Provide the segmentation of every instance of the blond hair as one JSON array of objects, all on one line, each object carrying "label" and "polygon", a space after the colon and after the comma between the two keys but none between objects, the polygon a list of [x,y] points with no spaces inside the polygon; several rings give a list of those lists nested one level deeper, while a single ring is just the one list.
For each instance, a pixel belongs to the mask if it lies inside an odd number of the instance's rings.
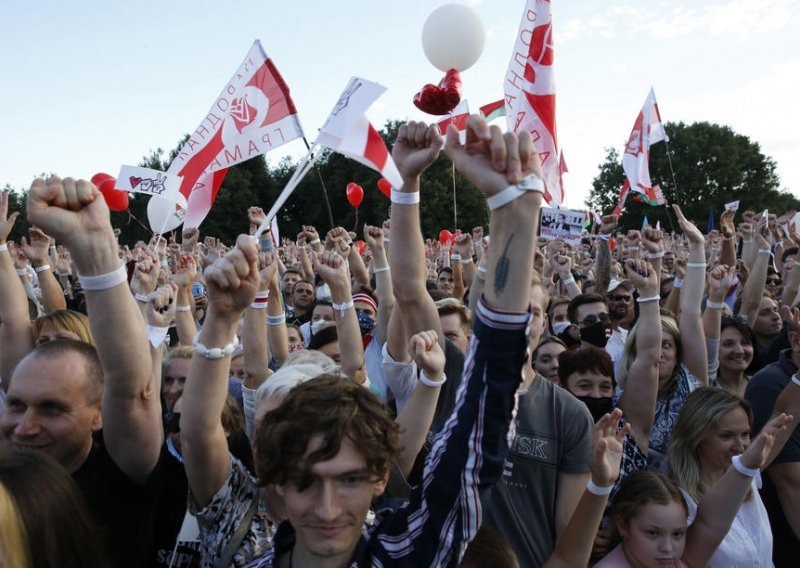
[{"label": "blond hair", "polygon": [[31,559],[27,534],[24,523],[15,501],[4,485],[0,484],[0,566],[27,568],[31,567]]},{"label": "blond hair", "polygon": [[88,318],[85,314],[71,310],[58,310],[35,319],[32,323],[32,329],[35,341],[44,332],[48,330],[61,331],[68,331],[74,333],[81,341],[94,345],[94,341],[91,332]]}]

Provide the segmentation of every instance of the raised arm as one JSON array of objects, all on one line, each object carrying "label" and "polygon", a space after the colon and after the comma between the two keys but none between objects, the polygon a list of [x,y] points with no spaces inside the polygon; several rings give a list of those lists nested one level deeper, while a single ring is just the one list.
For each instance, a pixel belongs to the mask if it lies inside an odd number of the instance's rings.
[{"label": "raised arm", "polygon": [[38,276],[42,305],[46,313],[66,309],[66,301],[61,287],[56,278],[49,259],[50,237],[36,227],[31,227],[29,231],[30,243],[23,238],[20,245],[20,249],[27,256]]},{"label": "raised arm", "polygon": [[244,386],[255,391],[272,373],[269,367],[269,349],[267,339],[267,321],[266,310],[271,299],[267,299],[271,282],[277,271],[274,252],[260,254],[259,265],[260,271],[259,288],[254,302],[244,312],[244,326],[242,336],[246,374],[244,382]]},{"label": "raised arm", "polygon": [[378,311],[376,319],[375,335],[382,346],[386,341],[389,321],[394,305],[394,296],[389,263],[384,244],[384,230],[380,227],[365,225],[364,230],[364,235],[367,246],[372,254],[372,263],[376,284],[375,292],[378,298]]},{"label": "raised arm", "polygon": [[197,330],[193,310],[194,302],[192,287],[197,277],[196,262],[193,256],[183,253],[175,264],[175,271],[171,278],[177,287],[176,310],[175,323],[179,344],[190,347]]},{"label": "raised arm", "polygon": [[742,292],[742,299],[740,313],[747,317],[748,325],[752,328],[755,324],[765,285],[770,257],[771,237],[767,224],[767,219],[763,217],[757,221],[753,239],[755,254],[752,264],[747,264],[750,272]]},{"label": "raised arm", "polygon": [[686,274],[680,296],[680,308],[678,316],[678,322],[681,333],[682,360],[692,374],[703,384],[708,384],[708,358],[700,313],[700,309],[705,286],[706,264],[704,241],[704,237],[697,227],[685,218],[678,205],[672,204],[682,230],[689,240],[689,258],[687,264]]},{"label": "raised arm", "polygon": [[731,266],[736,265],[736,235],[735,226],[733,221],[735,214],[735,210],[726,210],[721,214],[720,221],[720,229],[722,236],[722,247],[720,257],[720,264]]},{"label": "raised arm", "polygon": [[[467,233],[463,234],[457,235],[455,239],[453,252],[460,256],[460,266],[462,274],[460,281],[456,279],[457,291],[459,282],[462,284],[462,291],[460,296],[454,294],[458,299],[463,301],[464,295],[465,287],[470,285],[474,278],[475,272],[475,265],[473,261],[473,244],[471,235]],[[456,268],[454,264],[454,280]]]},{"label": "raised arm", "polygon": [[708,296],[706,304],[706,308],[703,314],[703,328],[706,339],[719,341],[721,333],[721,316],[725,297],[730,286],[735,272],[735,266],[720,265],[712,269],[708,274]]},{"label": "raised arm", "polygon": [[753,485],[753,476],[741,473],[749,469],[758,471],[763,468],[777,435],[786,430],[787,425],[791,423],[792,417],[783,414],[770,420],[759,435],[741,456],[735,456],[733,460],[739,460],[740,467],[729,467],[726,471],[706,492],[698,505],[696,517],[688,530],[686,537],[686,547],[682,558],[691,567],[705,567],[713,554],[728,532],[747,492]]},{"label": "raised arm", "polygon": [[663,231],[648,226],[643,231],[641,237],[642,246],[644,247],[644,257],[651,265],[658,279],[658,288],[660,291],[661,285],[661,273],[663,261],[666,251],[663,241]]},{"label": "raised arm", "polygon": [[643,261],[627,260],[626,265],[628,277],[639,291],[639,317],[636,330],[636,355],[627,374],[625,388],[618,405],[631,425],[631,432],[641,450],[646,454],[649,446],[649,437],[654,418],[658,389],[658,367],[661,353],[662,331],[660,317],[658,280],[652,265]]},{"label": "raised arm", "polygon": [[91,330],[102,366],[105,382],[102,406],[104,443],[111,457],[124,473],[136,481],[144,481],[153,470],[159,457],[163,438],[160,397],[151,368],[146,330],[140,313],[127,285],[126,271],[118,256],[116,240],[110,223],[108,207],[96,187],[88,181],[54,177],[45,181],[39,178],[33,182],[27,198],[28,220],[65,244],[70,251],[77,267],[85,295]]},{"label": "raised arm", "polygon": [[611,279],[611,253],[609,240],[611,235],[617,227],[618,219],[618,215],[606,215],[601,218],[601,223],[598,233],[598,248],[595,263],[595,290],[599,290],[601,294],[605,294]]},{"label": "raised arm", "polygon": [[205,507],[223,484],[228,476],[230,465],[229,452],[221,417],[228,391],[230,357],[233,352],[233,338],[241,315],[253,302],[259,286],[258,249],[254,240],[248,235],[239,235],[236,247],[206,269],[205,276],[209,294],[209,305],[206,317],[190,367],[183,394],[183,403],[180,422],[182,454],[190,489],[199,508]]}]

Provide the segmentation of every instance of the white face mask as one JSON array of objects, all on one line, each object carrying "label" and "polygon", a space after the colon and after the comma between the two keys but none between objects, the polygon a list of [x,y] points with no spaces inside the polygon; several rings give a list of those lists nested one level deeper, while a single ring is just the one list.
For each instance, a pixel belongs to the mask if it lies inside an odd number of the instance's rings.
[{"label": "white face mask", "polygon": [[568,322],[556,322],[552,324],[553,331],[554,335],[558,335],[561,333],[571,325],[571,323],[567,321]]},{"label": "white face mask", "polygon": [[331,293],[329,287],[326,283],[316,288],[316,300],[323,300],[332,301]]},{"label": "white face mask", "polygon": [[323,319],[319,319],[319,320],[312,322],[310,327],[311,335],[314,335],[331,323],[327,320]]}]

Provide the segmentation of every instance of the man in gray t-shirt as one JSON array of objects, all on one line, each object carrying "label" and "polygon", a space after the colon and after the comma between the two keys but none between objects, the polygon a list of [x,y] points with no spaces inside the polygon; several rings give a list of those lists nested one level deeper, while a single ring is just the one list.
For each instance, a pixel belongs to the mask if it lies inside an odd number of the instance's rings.
[{"label": "man in gray t-shirt", "polygon": [[[588,482],[592,455],[592,436],[593,420],[585,404],[563,389],[526,368],[525,391],[520,393],[515,427],[516,433],[507,458],[503,477],[491,490],[484,500],[485,522],[500,532],[507,540],[517,556],[520,566],[531,567],[542,566],[552,553],[557,537],[567,524]],[[535,280],[531,292],[532,315],[531,344],[536,346],[544,324],[544,315],[538,315],[538,309],[543,313],[548,300]]]}]

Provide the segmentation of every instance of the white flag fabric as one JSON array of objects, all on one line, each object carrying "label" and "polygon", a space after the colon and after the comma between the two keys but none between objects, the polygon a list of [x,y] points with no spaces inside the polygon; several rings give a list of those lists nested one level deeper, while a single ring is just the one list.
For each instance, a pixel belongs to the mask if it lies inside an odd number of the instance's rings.
[{"label": "white flag fabric", "polygon": [[646,194],[653,189],[649,169],[649,162],[650,146],[661,141],[669,141],[664,130],[655,97],[654,90],[651,88],[645,103],[636,120],[628,140],[623,156],[623,168],[632,190],[637,192]]},{"label": "white flag fabric", "polygon": [[556,207],[563,202],[564,196],[560,181],[559,158],[555,116],[556,96],[553,68],[554,51],[552,18],[550,11],[550,0],[527,0],[513,52],[505,78],[504,86],[507,126],[509,131],[518,132],[526,130],[532,134],[534,146],[541,158],[545,185],[545,199],[550,206]]},{"label": "white flag fabric", "polygon": [[[265,53],[260,42],[256,40],[242,63],[212,105],[209,111],[181,149],[168,169],[168,173],[184,177],[179,191],[189,200],[189,207],[210,208],[219,186],[208,192],[221,179],[212,177],[215,172],[219,172],[248,159],[265,153],[303,135],[296,108],[290,96],[288,87],[272,61]],[[191,195],[198,184],[205,192],[202,199],[191,199]],[[192,211],[190,217],[196,220],[199,214],[205,217],[207,210],[198,212]]]},{"label": "white flag fabric", "polygon": [[459,139],[461,144],[466,143],[466,125],[469,114],[469,107],[467,99],[462,99],[459,103],[449,114],[445,119],[438,122],[437,125],[441,134],[446,135],[449,125],[453,124],[459,132]]},{"label": "white flag fabric", "polygon": [[402,178],[381,136],[370,123],[365,112],[386,89],[380,85],[358,77],[351,78],[316,139],[316,143],[331,149],[359,162],[377,171],[397,189],[402,186]]}]

